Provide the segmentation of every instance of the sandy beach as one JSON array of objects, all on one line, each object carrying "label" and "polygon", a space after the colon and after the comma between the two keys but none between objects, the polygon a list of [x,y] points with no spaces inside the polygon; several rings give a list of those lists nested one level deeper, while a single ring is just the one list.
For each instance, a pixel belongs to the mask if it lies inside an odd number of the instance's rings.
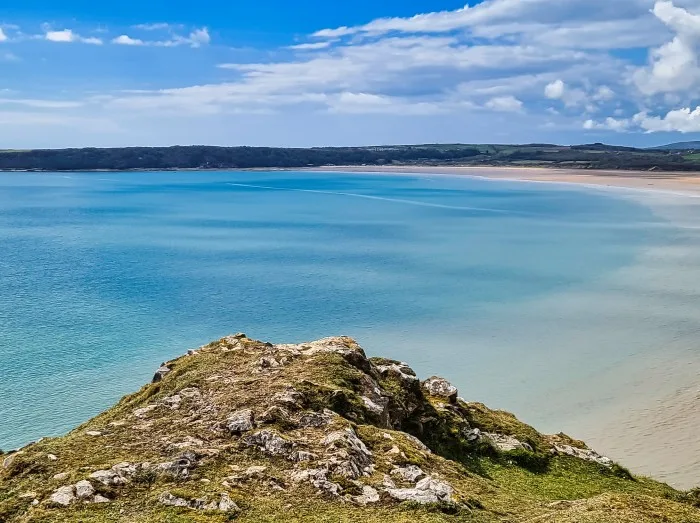
[{"label": "sandy beach", "polygon": [[333,166],[307,169],[312,171],[372,173],[393,174],[410,173],[432,175],[471,176],[484,178],[519,181],[577,184],[606,187],[614,187],[663,191],[680,191],[700,194],[700,173],[630,171],[577,170],[517,167],[471,167],[399,166]]},{"label": "sandy beach", "polygon": [[[587,384],[578,384],[561,393],[571,402],[571,413],[552,413],[552,419],[566,420],[564,429],[584,439],[591,445],[639,473],[663,480],[679,488],[689,489],[700,485],[700,386],[700,353],[696,344],[685,342],[673,346],[662,342],[654,354],[640,353],[621,364],[611,365],[609,371]],[[586,171],[531,168],[458,167],[324,167],[315,171],[468,176],[498,180],[583,185],[591,188],[632,189],[621,193],[648,207],[679,231],[690,234],[699,228],[700,174],[622,171]],[[696,317],[693,306],[697,278],[693,269],[683,275],[681,269],[700,265],[700,253],[691,245],[676,245],[669,239],[669,245],[646,253],[632,266],[602,285],[610,285],[612,297],[616,285],[638,288],[640,303],[647,303],[647,293],[677,292],[688,299],[674,313],[685,316],[689,330],[700,332],[700,318]],[[612,308],[590,312],[599,315],[601,322],[608,314],[615,316],[635,307],[635,303],[621,302]],[[555,311],[565,305],[554,300],[543,306]],[[670,310],[648,309],[649,314],[671,315]],[[563,428],[553,424],[551,430]]]}]

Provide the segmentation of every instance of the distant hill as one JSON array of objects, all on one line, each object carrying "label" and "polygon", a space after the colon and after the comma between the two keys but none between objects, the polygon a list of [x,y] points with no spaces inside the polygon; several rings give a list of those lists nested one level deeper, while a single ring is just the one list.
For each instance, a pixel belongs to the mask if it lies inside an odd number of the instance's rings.
[{"label": "distant hill", "polygon": [[686,142],[679,142],[661,146],[651,148],[651,149],[662,150],[700,150],[700,141],[690,141]]},{"label": "distant hill", "polygon": [[[547,167],[569,169],[634,170],[643,171],[700,171],[700,155],[684,154],[688,147],[676,149],[639,149],[595,143],[583,145],[567,146],[544,144],[451,144],[389,145],[362,147],[286,148],[185,146],[167,147],[142,147],[99,149],[93,148],[53,150],[0,150],[0,171],[72,171],[135,170],[293,168],[347,165],[431,165]],[[699,150],[700,142],[693,142]]]}]

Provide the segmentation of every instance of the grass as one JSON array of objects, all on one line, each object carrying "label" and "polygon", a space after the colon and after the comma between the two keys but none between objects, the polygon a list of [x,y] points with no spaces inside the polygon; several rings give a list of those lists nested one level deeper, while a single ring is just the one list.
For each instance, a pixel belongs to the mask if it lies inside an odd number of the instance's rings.
[{"label": "grass", "polygon": [[[0,523],[107,522],[304,522],[474,522],[641,523],[663,521],[685,523],[700,523],[700,493],[682,493],[651,479],[634,477],[621,466],[607,467],[573,458],[552,456],[551,441],[581,447],[585,444],[563,435],[544,436],[509,413],[491,410],[482,404],[461,402],[451,405],[438,398],[426,398],[418,384],[403,383],[396,377],[381,378],[375,384],[369,361],[323,352],[308,356],[290,354],[279,367],[263,368],[258,363],[262,355],[281,359],[280,352],[269,345],[242,338],[237,341],[227,338],[206,346],[197,356],[180,358],[168,364],[172,370],[161,383],[149,384],[62,438],[45,439],[24,449],[0,472]],[[234,411],[249,407],[258,415],[270,405],[272,397],[291,388],[303,395],[300,405],[286,407],[292,417],[306,411],[332,410],[337,414],[328,428],[299,427],[291,420],[273,420],[265,427],[296,443],[300,449],[322,456],[326,450],[322,442],[325,433],[352,428],[371,452],[375,471],[361,482],[337,475],[328,478],[344,487],[346,495],[359,495],[362,484],[379,486],[395,466],[415,465],[451,484],[454,489],[453,502],[424,505],[396,503],[384,492],[379,503],[365,508],[319,492],[310,484],[293,484],[289,476],[295,465],[282,457],[269,457],[225,432],[225,420]],[[138,473],[126,487],[95,486],[99,493],[113,500],[110,504],[54,508],[46,500],[56,488],[87,478],[91,472],[122,463],[160,463],[176,459],[184,450],[177,445],[199,439],[194,450],[201,460],[186,479],[148,472]],[[166,490],[185,499],[215,499],[225,491],[242,511],[226,514],[160,506],[158,496]],[[466,442],[464,427],[508,435],[530,444],[535,451],[499,452],[486,443]],[[378,416],[368,410],[362,399],[369,386],[377,386],[390,397],[395,431],[380,426]],[[263,478],[238,479],[251,465],[267,467]],[[176,394],[181,395],[180,408],[164,407],[162,402]],[[420,437],[434,452],[425,452],[406,433]],[[133,412],[150,405],[161,405],[138,418]],[[296,468],[312,468],[318,465],[306,461]],[[95,430],[105,434],[96,438],[85,433]],[[67,479],[52,479],[58,473],[68,473]],[[57,461],[48,460],[47,454],[59,456]],[[33,498],[40,500],[38,506],[30,507]]]}]

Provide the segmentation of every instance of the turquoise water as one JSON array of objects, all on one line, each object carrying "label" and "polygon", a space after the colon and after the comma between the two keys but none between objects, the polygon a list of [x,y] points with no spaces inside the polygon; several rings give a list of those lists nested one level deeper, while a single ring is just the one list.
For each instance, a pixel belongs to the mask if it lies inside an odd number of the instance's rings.
[{"label": "turquoise water", "polygon": [[[38,437],[60,434],[96,414],[148,381],[160,362],[236,330],[270,341],[292,342],[345,333],[357,338],[369,352],[409,361],[422,374],[438,372],[455,380],[464,396],[510,408],[534,422],[550,413],[533,407],[533,399],[585,378],[579,359],[607,351],[604,343],[587,344],[593,353],[561,340],[581,342],[580,333],[592,325],[573,321],[602,306],[594,291],[560,324],[551,321],[558,309],[541,305],[554,296],[575,296],[635,263],[652,246],[671,241],[676,232],[646,206],[606,193],[557,186],[436,176],[393,176],[282,172],[0,174],[0,448],[14,448]],[[634,337],[644,337],[645,322],[640,315],[628,329]],[[611,363],[598,358],[583,369],[597,369]],[[624,346],[617,357],[626,358]]]}]

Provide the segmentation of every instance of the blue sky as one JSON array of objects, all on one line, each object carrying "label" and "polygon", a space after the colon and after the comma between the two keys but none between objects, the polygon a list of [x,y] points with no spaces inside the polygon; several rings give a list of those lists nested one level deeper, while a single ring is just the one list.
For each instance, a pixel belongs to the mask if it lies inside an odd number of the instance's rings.
[{"label": "blue sky", "polygon": [[700,0],[488,0],[467,4],[443,0],[359,0],[337,3],[303,0],[215,1],[185,2],[157,0],[109,3],[80,0],[6,0],[0,8],[0,148],[195,144],[300,146],[435,142],[539,142],[578,143],[599,141],[642,146],[700,138]]}]

